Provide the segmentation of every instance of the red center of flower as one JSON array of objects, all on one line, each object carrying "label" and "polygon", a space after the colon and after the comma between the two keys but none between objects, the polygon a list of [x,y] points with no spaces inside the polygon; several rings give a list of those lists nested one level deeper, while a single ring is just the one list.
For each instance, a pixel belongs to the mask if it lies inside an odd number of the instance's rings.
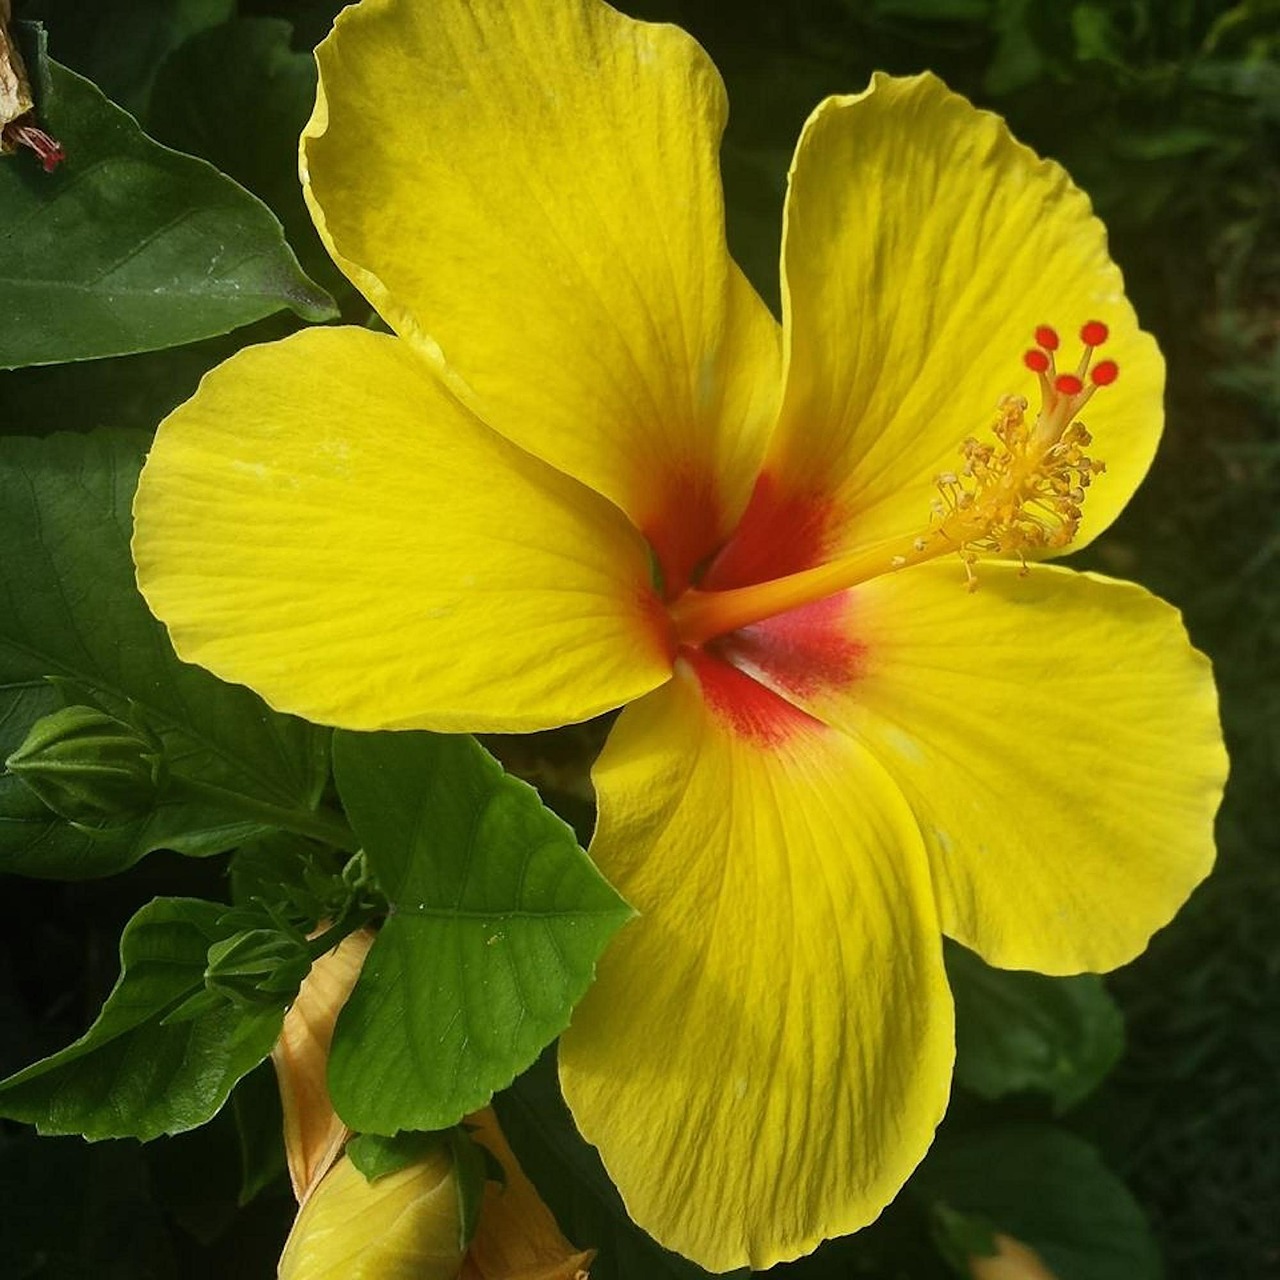
[{"label": "red center of flower", "polygon": [[735,727],[762,741],[764,709],[773,706],[777,733],[792,722],[793,703],[848,685],[864,670],[864,648],[849,637],[850,590],[867,579],[947,554],[959,554],[970,590],[978,584],[973,566],[982,555],[1021,559],[1064,549],[1076,535],[1087,490],[1105,466],[1085,453],[1093,438],[1076,416],[1098,390],[1114,384],[1120,372],[1115,360],[1094,361],[1095,352],[1110,337],[1106,324],[1090,319],[1079,331],[1083,352],[1073,370],[1058,371],[1056,358],[1063,345],[1055,328],[1041,324],[1022,362],[1038,377],[1041,411],[1030,421],[1026,398],[1003,396],[989,442],[966,438],[955,470],[938,474],[929,527],[897,541],[827,558],[828,540],[840,517],[833,501],[820,495],[782,494],[767,471],[760,477],[738,532],[712,561],[698,585],[681,591],[669,607],[677,641],[702,683],[709,703],[723,710],[729,695],[750,700]]}]

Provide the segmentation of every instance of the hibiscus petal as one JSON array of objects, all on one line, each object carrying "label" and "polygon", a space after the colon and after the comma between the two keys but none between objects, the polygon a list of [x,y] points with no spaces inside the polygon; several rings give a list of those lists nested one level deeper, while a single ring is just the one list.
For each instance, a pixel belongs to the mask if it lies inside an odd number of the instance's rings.
[{"label": "hibiscus petal", "polygon": [[141,589],[183,658],[259,691],[272,705],[317,721],[355,729],[418,727],[440,730],[531,730],[583,719],[649,691],[671,673],[665,623],[650,584],[648,549],[622,516],[602,498],[526,455],[473,419],[400,340],[358,329],[311,329],[279,343],[245,349],[206,377],[196,395],[162,423],[141,478],[135,505],[134,551]]},{"label": "hibiscus petal", "polygon": [[635,22],[596,0],[367,0],[345,11],[318,51],[321,96],[303,138],[303,163],[313,215],[334,256],[396,330],[437,361],[458,393],[485,421],[514,441],[611,498],[655,541],[669,579],[678,581],[726,535],[746,501],[777,403],[778,326],[727,254],[717,151],[727,112],[723,84],[701,47],[678,28]]},{"label": "hibiscus petal", "polygon": [[1077,548],[1112,523],[1150,465],[1162,426],[1163,362],[1153,339],[1139,330],[1118,269],[1108,256],[1105,230],[1065,171],[1015,141],[999,117],[977,110],[929,74],[903,79],[877,75],[863,95],[826,99],[809,118],[797,148],[787,201],[783,252],[786,383],[781,420],[771,442],[762,480],[739,535],[705,584],[723,588],[803,569],[846,551],[926,530],[938,474],[959,469],[964,438],[991,439],[998,401],[1006,394],[1025,396],[1033,414],[1039,404],[1037,377],[1022,363],[1038,325],[1059,326],[1061,370],[1073,369],[1082,347],[1076,333],[1086,321],[1102,320],[1111,330],[1103,354],[1119,362],[1119,380],[1097,392],[1079,415],[1095,437],[1090,453],[1108,466],[1087,497]]},{"label": "hibiscus petal", "polygon": [[592,856],[642,916],[614,940],[560,1047],[564,1094],[584,1135],[597,1146],[633,1217],[662,1243],[716,1272],[746,1264],[762,1269],[867,1224],[893,1196],[926,1150],[946,1104],[952,1058],[952,1008],[941,963],[937,921],[919,834],[897,788],[867,752],[716,659],[697,656],[678,662],[676,680],[622,714],[595,771],[601,813]]},{"label": "hibiscus petal", "polygon": [[[1212,867],[1213,825],[1227,767],[1209,664],[1189,643],[1176,610],[1134,585],[1044,565],[1022,578],[1014,565],[980,565],[978,591],[968,594],[957,562],[927,564],[866,583],[842,598],[843,621],[827,620],[858,654],[856,672],[801,687],[782,667],[776,685],[815,715],[849,732],[874,752],[908,797],[926,841],[945,931],[996,965],[1055,974],[1109,970],[1133,958],[1172,916]],[[753,667],[769,672],[767,632],[776,622],[754,628]]]}]

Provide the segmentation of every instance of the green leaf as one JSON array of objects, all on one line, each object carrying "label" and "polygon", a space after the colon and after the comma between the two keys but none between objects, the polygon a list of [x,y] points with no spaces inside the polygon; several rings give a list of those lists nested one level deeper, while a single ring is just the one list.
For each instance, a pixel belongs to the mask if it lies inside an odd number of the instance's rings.
[{"label": "green leaf", "polygon": [[120,943],[121,975],[95,1023],[76,1043],[0,1082],[0,1115],[36,1125],[40,1133],[78,1133],[91,1140],[128,1136],[145,1140],[198,1127],[218,1112],[236,1082],[266,1057],[278,1036],[285,1002],[248,1009],[221,1000],[198,1016],[174,1020],[168,1016],[203,990],[208,951],[226,934],[220,922],[226,907],[198,899],[160,898],[142,908],[127,925]]},{"label": "green leaf", "polygon": [[325,250],[308,212],[297,173],[298,138],[314,107],[317,76],[314,56],[293,47],[293,27],[288,21],[274,18],[241,18],[201,32],[173,52],[159,70],[151,97],[147,129],[157,140],[184,152],[204,158],[258,196],[276,213],[306,270],[331,291],[350,291],[350,286]]},{"label": "green leaf", "polygon": [[941,1136],[910,1184],[914,1192],[935,1204],[970,1218],[976,1218],[1036,1249],[1058,1280],[1158,1280],[1162,1273],[1159,1255],[1143,1213],[1122,1181],[1105,1166],[1092,1146],[1075,1135],[1047,1126],[1013,1126],[969,1134]]},{"label": "green leaf", "polygon": [[369,1134],[360,1134],[351,1139],[346,1148],[346,1153],[360,1173],[370,1182],[398,1171],[422,1159],[447,1141],[448,1133],[410,1131],[388,1136]]},{"label": "green leaf", "polygon": [[41,57],[35,69],[42,83],[41,122],[66,147],[66,163],[47,175],[22,154],[0,163],[0,369],[86,359],[173,346],[220,334],[288,307],[307,320],[324,321],[337,315],[331,299],[302,273],[275,217],[262,203],[207,163],[167,149],[145,136],[131,117],[78,75]]},{"label": "green leaf", "polygon": [[570,828],[543,806],[532,788],[507,774],[472,738],[418,733],[337,734],[333,762],[339,794],[392,911],[337,1022],[329,1066],[329,1086],[336,1110],[354,1130],[377,1133],[448,1128],[510,1082],[568,1023],[572,1008],[592,980],[597,957],[631,912],[578,847]]},{"label": "green leaf", "polygon": [[952,943],[946,951],[948,973],[956,1003],[957,1031],[956,1081],[981,1097],[992,1099],[1027,1089],[1050,1095],[1056,1113],[1062,1113],[1087,1097],[1115,1066],[1124,1050],[1124,1018],[1097,975],[1052,978],[1029,972],[999,970],[989,966],[972,953]]},{"label": "green leaf", "polygon": [[34,0],[21,8],[24,15],[47,23],[58,58],[101,86],[106,95],[136,115],[144,109],[156,70],[168,52],[199,31],[230,19],[236,10],[235,0],[91,0]]},{"label": "green leaf", "polygon": [[[595,1149],[581,1139],[558,1088],[555,1051],[549,1048],[529,1071],[518,1078],[511,1087],[495,1096],[492,1103],[503,1130],[521,1166],[555,1216],[566,1237],[581,1246],[600,1250],[591,1268],[592,1280],[697,1280],[710,1274],[683,1258],[664,1249],[631,1220]],[[732,1275],[748,1276],[745,1270]]]},{"label": "green leaf", "polygon": [[237,1202],[242,1208],[269,1187],[284,1180],[287,1170],[286,1156],[283,1138],[283,1117],[276,1075],[272,1063],[264,1062],[241,1079],[231,1095],[232,1116],[238,1140],[240,1177]]},{"label": "green leaf", "polygon": [[[328,779],[328,732],[270,711],[255,695],[176,659],[162,626],[149,613],[135,586],[129,547],[132,497],[146,444],[142,437],[107,432],[100,435],[0,439],[0,693],[0,754],[15,751],[34,722],[61,701],[46,676],[69,679],[80,693],[126,720],[138,715],[161,737],[172,774],[202,780],[259,804],[311,814]],[[0,870],[69,879],[112,874],[158,847],[200,856],[233,847],[264,827],[231,808],[204,802],[164,804],[146,818],[99,834],[72,827],[44,807],[16,777],[0,776]]]}]

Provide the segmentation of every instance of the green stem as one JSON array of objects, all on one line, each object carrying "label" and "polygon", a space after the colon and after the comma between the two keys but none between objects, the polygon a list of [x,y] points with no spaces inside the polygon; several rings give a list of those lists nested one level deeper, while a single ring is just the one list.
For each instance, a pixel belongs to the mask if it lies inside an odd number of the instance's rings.
[{"label": "green stem", "polygon": [[279,806],[209,783],[174,775],[169,780],[166,797],[206,801],[220,808],[232,811],[254,821],[309,837],[348,852],[357,852],[361,846],[344,817],[330,811],[306,811]]}]

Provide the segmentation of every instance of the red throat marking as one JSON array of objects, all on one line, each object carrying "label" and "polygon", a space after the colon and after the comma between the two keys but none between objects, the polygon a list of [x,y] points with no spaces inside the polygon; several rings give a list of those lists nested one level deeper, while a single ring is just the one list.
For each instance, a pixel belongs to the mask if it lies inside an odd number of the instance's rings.
[{"label": "red throat marking", "polygon": [[714,551],[720,537],[721,511],[713,483],[706,477],[686,469],[670,477],[663,487],[663,504],[657,515],[645,522],[641,530],[652,548],[662,571],[664,597],[668,600],[674,599],[686,589],[697,566]]},{"label": "red throat marking", "polygon": [[713,641],[708,648],[747,672],[758,672],[765,682],[801,699],[846,688],[863,674],[866,647],[848,637],[846,625],[847,597],[839,593],[758,622]]},{"label": "red throat marking", "polygon": [[721,658],[692,647],[684,647],[679,655],[696,674],[709,711],[739,737],[759,747],[775,748],[801,735],[825,728],[821,723]]},{"label": "red throat marking", "polygon": [[833,521],[834,505],[826,495],[785,493],[770,472],[760,472],[749,502],[740,522],[697,586],[706,591],[727,590],[785,576],[818,564],[827,549],[827,532]]}]

